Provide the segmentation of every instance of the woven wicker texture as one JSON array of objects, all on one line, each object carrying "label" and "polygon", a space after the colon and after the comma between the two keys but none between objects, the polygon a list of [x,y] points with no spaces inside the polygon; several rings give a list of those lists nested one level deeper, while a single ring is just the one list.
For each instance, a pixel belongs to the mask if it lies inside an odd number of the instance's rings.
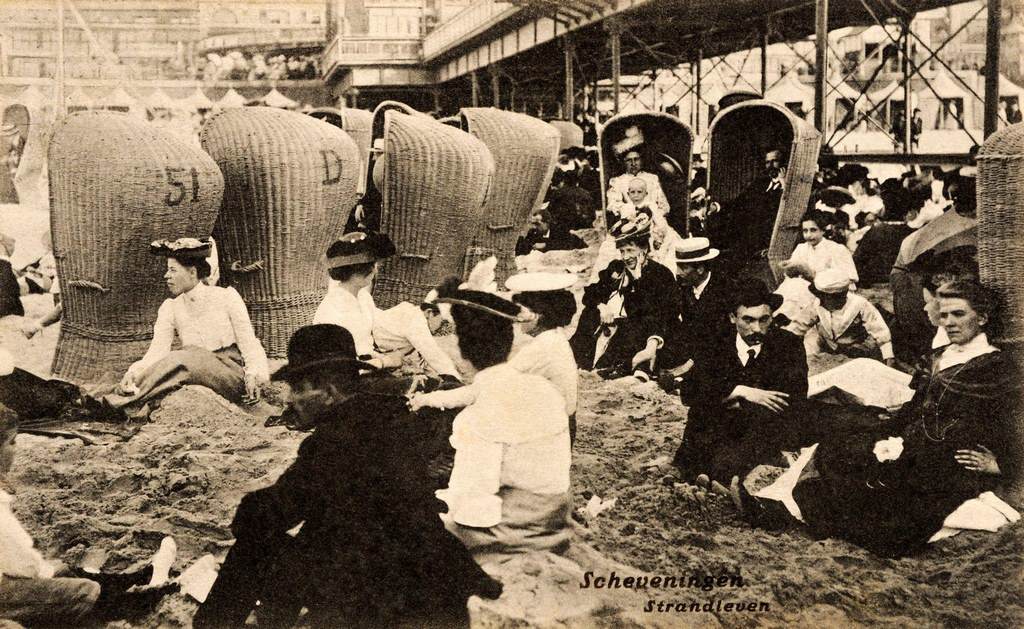
[{"label": "woven wicker texture", "polygon": [[235,287],[247,304],[255,331],[270,357],[285,357],[289,338],[297,328],[310,323],[327,287],[325,252],[330,243],[341,235],[355,201],[360,164],[356,143],[340,129],[306,115],[274,108],[250,107],[224,110],[210,118],[202,128],[201,143],[221,168],[225,179],[224,203],[213,232],[218,243],[223,284]]},{"label": "woven wicker texture", "polygon": [[51,202],[51,227],[64,308],[61,330],[52,370],[55,376],[76,382],[92,382],[106,374],[119,377],[126,368],[146,352],[159,305],[168,297],[162,278],[166,268],[166,260],[149,254],[149,244],[155,239],[210,235],[223,196],[223,178],[216,164],[204,151],[147,123],[117,112],[90,111],[73,114],[55,129],[48,153]]},{"label": "woven wicker texture", "polygon": [[[483,250],[483,257],[497,255],[496,279],[501,284],[514,270],[514,252],[517,235],[534,209],[539,207],[549,186],[558,157],[560,135],[551,125],[528,115],[491,108],[463,108],[460,113],[466,130],[485,144],[491,152],[495,166],[494,181],[484,206],[482,222],[476,227],[471,246]],[[479,254],[470,251],[466,254],[471,258]]]},{"label": "woven wicker texture", "polygon": [[1015,124],[999,131],[988,138],[978,154],[977,206],[978,230],[978,258],[981,280],[985,285],[998,291],[1004,302],[1004,313],[1002,342],[1018,350],[1024,349],[1024,236],[1024,124]]},{"label": "woven wicker texture", "polygon": [[559,152],[568,148],[584,146],[584,131],[580,126],[573,122],[566,120],[552,120],[548,123],[555,128],[560,134]]},{"label": "woven wicker texture", "polygon": [[378,305],[384,309],[405,300],[420,300],[446,276],[462,274],[464,257],[477,225],[482,221],[484,203],[494,175],[494,162],[486,145],[471,135],[422,115],[404,113],[395,107],[388,107],[376,113],[374,128],[379,129],[384,142],[384,152],[377,159],[384,159],[382,231],[390,235],[399,253],[383,264],[374,284],[373,295]]},{"label": "woven wicker texture", "polygon": [[709,196],[720,203],[728,202],[743,191],[763,170],[765,153],[774,149],[788,150],[789,156],[785,185],[768,253],[772,277],[777,284],[782,275],[779,264],[788,259],[800,238],[800,219],[806,213],[820,148],[820,133],[811,125],[797,117],[782,105],[764,100],[748,100],[722,110],[712,122],[709,132],[710,153],[708,167]]},{"label": "woven wicker texture", "polygon": [[364,166],[368,159],[371,141],[373,113],[367,110],[348,108],[339,109],[335,108],[322,107],[311,110],[308,115],[324,121],[345,131],[355,142],[359,152],[361,162]]},{"label": "woven wicker texture", "polygon": [[[689,127],[677,117],[661,113],[618,114],[607,121],[601,129],[599,136],[599,148],[602,189],[607,191],[611,179],[626,172],[622,159],[627,150],[637,150],[641,154],[643,170],[657,174],[672,212],[681,217],[687,217],[689,198],[690,164],[692,154],[693,136]],[[607,203],[607,194],[601,194],[602,209]]]}]

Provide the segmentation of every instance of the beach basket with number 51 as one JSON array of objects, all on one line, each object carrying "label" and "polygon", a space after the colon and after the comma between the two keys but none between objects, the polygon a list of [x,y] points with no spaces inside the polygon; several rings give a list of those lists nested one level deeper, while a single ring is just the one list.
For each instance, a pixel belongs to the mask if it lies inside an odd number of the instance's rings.
[{"label": "beach basket with number 51", "polygon": [[162,279],[166,269],[166,261],[149,253],[152,240],[210,235],[223,195],[223,179],[214,161],[197,147],[140,120],[118,112],[88,111],[73,114],[56,127],[48,152],[51,204],[51,226],[58,276],[62,290],[63,318],[52,370],[57,377],[82,383],[120,376],[127,367],[144,354],[151,339],[158,308],[169,295]]}]

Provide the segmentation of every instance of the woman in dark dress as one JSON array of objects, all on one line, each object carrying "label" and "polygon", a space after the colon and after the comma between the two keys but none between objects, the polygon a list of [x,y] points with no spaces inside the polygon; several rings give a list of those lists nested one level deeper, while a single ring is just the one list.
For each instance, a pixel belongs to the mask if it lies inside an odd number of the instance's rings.
[{"label": "woman in dark dress", "polygon": [[993,314],[994,300],[989,290],[974,282],[952,282],[939,289],[941,319],[952,344],[931,353],[926,368],[914,376],[915,397],[884,426],[861,434],[841,436],[822,443],[792,494],[806,522],[817,535],[845,538],[882,556],[902,556],[920,549],[940,529],[945,518],[965,501],[1017,478],[1020,471],[1022,433],[1018,413],[1022,381],[1017,367],[1007,355],[989,343],[985,330]]}]

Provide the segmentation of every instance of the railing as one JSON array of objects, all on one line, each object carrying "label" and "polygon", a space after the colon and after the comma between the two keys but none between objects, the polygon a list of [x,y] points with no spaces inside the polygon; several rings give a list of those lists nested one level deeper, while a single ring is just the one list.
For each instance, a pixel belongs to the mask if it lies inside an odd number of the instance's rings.
[{"label": "railing", "polygon": [[506,19],[520,10],[512,2],[497,2],[493,0],[481,0],[469,6],[447,21],[441,24],[424,38],[422,47],[424,59],[430,59],[476,31]]},{"label": "railing", "polygon": [[391,38],[372,35],[349,35],[335,38],[324,51],[322,65],[324,76],[330,75],[337,66],[364,65],[410,65],[419,63],[421,59],[421,42],[420,38],[398,37]]},{"label": "railing", "polygon": [[282,49],[291,46],[304,46],[322,44],[326,38],[326,27],[318,27],[290,28],[281,28],[233,33],[210,36],[200,41],[197,47],[204,52],[218,50],[234,49],[252,46],[274,46]]}]

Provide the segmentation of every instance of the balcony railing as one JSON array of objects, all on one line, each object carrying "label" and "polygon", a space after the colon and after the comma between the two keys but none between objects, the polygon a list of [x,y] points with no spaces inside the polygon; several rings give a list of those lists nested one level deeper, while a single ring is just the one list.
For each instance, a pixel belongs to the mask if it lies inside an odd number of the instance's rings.
[{"label": "balcony railing", "polygon": [[208,37],[202,40],[198,45],[199,51],[208,52],[219,50],[230,50],[249,47],[272,47],[280,49],[316,46],[322,46],[326,38],[326,27],[317,27],[291,28],[282,28],[222,34]]},{"label": "balcony railing", "polygon": [[493,0],[481,0],[469,6],[447,21],[441,24],[423,39],[423,56],[427,61],[475,33],[506,19],[520,10],[511,2],[497,2]]},{"label": "balcony railing", "polygon": [[421,61],[421,40],[417,37],[384,37],[376,35],[350,35],[335,38],[324,51],[322,65],[324,76],[328,76],[339,66],[368,65],[414,65]]}]

